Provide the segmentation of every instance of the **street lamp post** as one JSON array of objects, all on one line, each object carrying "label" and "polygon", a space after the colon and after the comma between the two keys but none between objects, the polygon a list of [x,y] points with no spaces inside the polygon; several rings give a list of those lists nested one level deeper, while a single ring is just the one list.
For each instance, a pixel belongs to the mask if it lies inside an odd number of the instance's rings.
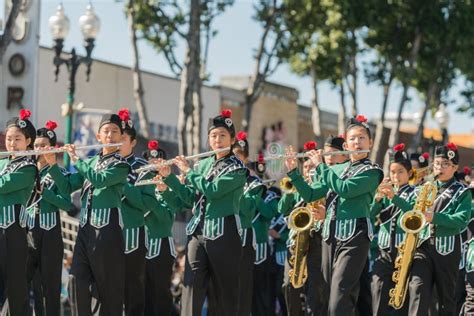
[{"label": "street lamp post", "polygon": [[[79,18],[79,24],[84,40],[84,45],[86,52],[86,56],[77,56],[75,48],[72,48],[71,52],[66,58],[62,56],[64,41],[69,32],[70,23],[69,18],[65,15],[63,5],[60,3],[55,14],[49,18],[49,26],[55,43],[54,47],[55,55],[53,62],[55,66],[55,80],[57,83],[60,66],[65,64],[69,74],[69,83],[67,99],[67,107],[63,114],[66,118],[66,128],[65,143],[72,143],[73,118],[74,110],[73,108],[75,95],[75,78],[79,67],[82,63],[87,67],[86,72],[86,79],[88,82],[91,70],[92,60],[91,56],[94,45],[95,39],[100,29],[100,21],[94,12],[92,5],[88,4],[85,14]],[[69,156],[65,153],[64,158],[66,169],[70,166]]]},{"label": "street lamp post", "polygon": [[449,141],[448,140],[448,132],[447,127],[448,129],[449,122],[450,116],[449,118],[449,113],[446,108],[445,104],[440,104],[438,109],[436,113],[435,114],[435,119],[438,123],[440,127],[442,134],[442,143],[444,144]]}]

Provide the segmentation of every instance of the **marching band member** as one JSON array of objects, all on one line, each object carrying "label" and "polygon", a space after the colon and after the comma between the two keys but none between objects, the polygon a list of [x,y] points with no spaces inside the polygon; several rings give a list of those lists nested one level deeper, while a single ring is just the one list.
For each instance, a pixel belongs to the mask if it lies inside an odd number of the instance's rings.
[{"label": "marching band member", "polygon": [[390,178],[386,178],[379,187],[371,209],[371,216],[374,220],[376,216],[380,216],[380,229],[378,235],[378,255],[374,263],[372,274],[372,307],[373,315],[388,315],[394,312],[394,309],[389,306],[389,290],[395,286],[392,277],[394,270],[394,263],[398,253],[397,248],[404,238],[405,232],[401,229],[399,221],[400,216],[403,212],[411,210],[414,204],[414,187],[409,185],[409,180],[411,177],[412,167],[403,143],[394,147],[389,168],[390,172]]},{"label": "marching band member", "polygon": [[131,171],[128,175],[128,182],[124,187],[121,210],[120,209],[123,221],[123,232],[125,244],[125,311],[126,315],[143,315],[145,307],[145,258],[147,250],[145,244],[145,220],[144,215],[148,210],[143,203],[138,203],[146,194],[150,200],[155,198],[155,191],[153,186],[135,186],[135,182],[140,179],[146,179],[147,177],[133,171],[148,163],[144,159],[137,157],[133,154],[133,149],[137,143],[137,133],[130,116],[129,110],[124,108],[119,111],[118,115],[124,124],[123,129],[122,145],[120,150],[120,154],[128,163],[131,167]]},{"label": "marching band member", "polygon": [[[270,275],[270,297],[272,304],[271,315],[275,315],[275,302],[280,306],[280,314],[287,315],[287,308],[283,288],[285,273],[285,265],[287,261],[287,244],[290,230],[289,229],[283,214],[280,214],[273,218],[269,228],[269,232],[272,251],[272,267]],[[300,309],[303,310],[302,304],[300,304]]]},{"label": "marching band member", "polygon": [[434,173],[438,176],[436,183],[438,190],[435,202],[430,211],[424,214],[428,224],[420,233],[420,241],[412,265],[408,291],[409,299],[409,315],[425,315],[428,311],[434,286],[436,285],[439,303],[439,315],[452,315],[456,312],[455,291],[461,256],[461,246],[460,233],[467,225],[470,217],[471,199],[471,193],[466,187],[455,179],[454,175],[458,167],[459,155],[456,145],[451,142],[443,146],[436,146],[433,165]]},{"label": "marching band member", "polygon": [[[77,299],[78,315],[91,315],[91,284],[94,283],[98,291],[101,313],[109,315],[121,315],[123,310],[125,287],[125,261],[122,217],[120,212],[123,189],[131,167],[119,154],[118,147],[106,147],[97,155],[84,161],[77,156],[74,145],[66,144],[64,147],[69,155],[77,173],[64,176],[57,165],[55,155],[44,155],[50,167],[49,173],[59,187],[68,187],[68,191],[73,192],[82,188],[81,200],[82,204],[80,218],[79,229],[75,245],[71,273],[74,277]],[[113,144],[122,142],[123,130],[127,123],[121,120],[117,114],[107,114],[102,117],[96,139],[103,144]]]},{"label": "marching band member", "polygon": [[463,282],[465,286],[465,291],[466,295],[464,304],[461,311],[460,315],[468,316],[474,314],[474,237],[474,180],[469,183],[469,189],[471,192],[471,211],[470,220],[467,231],[467,244],[466,242],[467,252],[465,262],[465,282]]},{"label": "marching band member", "polygon": [[[61,231],[61,223],[59,210],[68,211],[72,208],[70,193],[66,188],[59,188],[48,174],[49,165],[42,155],[38,155],[37,164],[39,172],[40,190],[34,190],[26,209],[27,215],[27,223],[29,231],[31,244],[29,250],[27,275],[29,280],[33,280],[35,274],[39,273],[39,284],[43,295],[39,297],[35,296],[35,315],[60,315],[60,297],[64,247]],[[56,122],[48,121],[44,128],[37,129],[34,149],[40,151],[57,145],[57,137],[54,130],[57,126]],[[61,169],[62,174],[67,174],[67,170]]]},{"label": "marching band member", "polygon": [[[310,187],[304,180],[297,169],[297,160],[293,158],[286,159],[286,163],[292,183],[307,202],[315,201],[326,196],[326,218],[322,229],[323,245],[323,273],[325,280],[330,286],[330,292],[328,308],[328,315],[354,315],[355,313],[361,274],[366,266],[372,233],[370,218],[370,206],[377,188],[383,177],[382,170],[367,158],[368,153],[360,153],[352,154],[350,161],[330,168],[324,163],[321,151],[310,151],[309,156],[315,165],[317,173],[321,180],[316,187]],[[373,143],[369,126],[365,117],[359,115],[354,119],[350,119],[346,128],[347,146],[349,150],[369,150]],[[295,155],[291,146],[288,150],[288,155]]]},{"label": "marching band member", "polygon": [[[169,166],[158,169],[164,182],[186,204],[194,203],[193,216],[186,229],[189,239],[187,250],[184,283],[181,306],[181,316],[200,315],[204,301],[208,292],[208,285],[212,282],[216,293],[217,306],[219,310],[219,315],[234,315],[238,313],[240,291],[238,286],[240,269],[239,264],[242,250],[240,232],[239,204],[248,173],[248,169],[231,151],[218,153],[199,162],[194,170],[190,168],[184,156],[174,158],[175,165],[186,175],[186,181],[189,185],[182,185],[175,175],[171,174]],[[230,110],[223,110],[221,114],[211,119],[208,131],[209,143],[213,151],[233,146],[235,140],[235,129]]]},{"label": "marching band member", "polygon": [[252,221],[253,229],[255,230],[256,244],[256,251],[253,281],[252,316],[264,316],[274,314],[275,306],[271,300],[271,282],[270,278],[271,260],[271,251],[268,233],[271,221],[277,213],[279,195],[273,190],[268,189],[264,190],[262,198],[257,197],[257,211],[255,216]]},{"label": "marching band member", "polygon": [[[27,259],[28,251],[25,215],[25,206],[35,186],[35,180],[38,173],[35,161],[28,156],[11,156],[0,160],[0,277],[5,288],[4,295],[8,300],[11,315],[27,316],[29,312],[29,305],[27,283]],[[24,151],[32,148],[36,137],[36,131],[33,125],[29,120],[31,112],[27,110],[21,110],[20,115],[9,120],[6,125],[5,138],[5,146],[8,151]]]},{"label": "marching band member", "polygon": [[[145,297],[145,315],[155,316],[168,315],[172,315],[173,305],[173,301],[171,291],[171,277],[176,256],[176,251],[172,234],[172,230],[175,214],[183,209],[183,202],[163,183],[156,184],[156,194],[154,199],[145,198],[143,202],[150,211],[145,214],[147,252],[146,257],[146,278],[145,282],[146,286]],[[159,148],[159,143],[155,139],[148,142],[148,149],[143,155],[150,163],[155,162],[159,163],[166,158],[166,153],[163,149]]]},{"label": "marching band member", "polygon": [[[319,225],[316,224],[310,234],[310,243],[307,256],[307,265],[308,277],[304,288],[295,289],[290,282],[288,273],[291,268],[288,259],[285,264],[285,275],[283,287],[284,291],[287,309],[290,316],[299,315],[305,315],[305,308],[308,315],[315,313],[319,315],[318,311],[322,308],[323,290],[322,286],[323,280],[321,272],[321,238],[319,232]],[[306,206],[305,202],[298,192],[288,192],[281,197],[278,207],[278,213],[288,216],[292,210],[298,207]],[[303,163],[303,177],[311,182],[310,175],[310,171],[313,170],[313,162],[309,159]],[[316,149],[317,144],[313,141],[307,141],[303,147],[305,152]],[[309,287],[313,292],[310,294],[315,295],[310,299],[307,294],[305,302],[307,306],[303,306],[302,297],[305,291],[308,294]],[[291,247],[291,237],[295,232],[290,232],[290,241],[288,246]],[[291,257],[291,253],[287,253],[287,259]],[[315,220],[321,220],[324,218],[319,218]]]},{"label": "marching band member", "polygon": [[[245,185],[243,194],[240,203],[240,218],[243,231],[242,234],[242,254],[241,263],[240,282],[239,316],[250,316],[252,308],[252,295],[256,243],[255,234],[252,224],[252,220],[255,216],[257,205],[257,197],[260,197],[265,188],[260,178],[249,174]],[[242,131],[237,133],[236,142],[233,149],[234,154],[247,165],[249,164],[248,158],[249,154],[249,146],[246,133]]]},{"label": "marching band member", "polygon": [[430,158],[429,153],[426,152],[421,154],[417,153],[413,153],[410,155],[410,159],[414,172],[413,176],[412,174],[413,179],[411,184],[415,186],[416,186],[420,185],[424,183],[424,179],[430,172],[429,167],[428,169],[429,164],[429,160]]}]

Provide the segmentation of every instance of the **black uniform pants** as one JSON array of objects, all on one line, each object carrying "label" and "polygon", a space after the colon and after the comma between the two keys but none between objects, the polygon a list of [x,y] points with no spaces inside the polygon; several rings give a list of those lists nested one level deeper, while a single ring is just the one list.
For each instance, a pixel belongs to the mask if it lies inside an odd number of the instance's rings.
[{"label": "black uniform pants", "polygon": [[241,268],[239,284],[240,291],[239,300],[239,309],[238,316],[250,316],[252,309],[252,299],[253,279],[255,256],[255,251],[253,243],[253,231],[251,228],[246,230],[246,242],[242,249],[242,256],[240,266]]},{"label": "black uniform pants", "polygon": [[283,287],[285,267],[284,265],[279,265],[276,260],[276,253],[274,252],[271,258],[270,281],[270,299],[269,303],[270,307],[270,311],[269,316],[274,316],[276,312],[276,303],[278,302],[280,308],[281,314],[286,315],[287,311],[284,294],[283,291]]},{"label": "black uniform pants", "polygon": [[91,300],[92,296],[90,290],[91,284],[95,284],[101,305],[100,310],[100,315],[114,316],[118,316],[122,315],[123,311],[125,287],[125,264],[124,243],[122,229],[119,224],[119,216],[117,208],[111,211],[109,224],[99,229],[91,226],[89,222],[83,227],[79,229],[75,247],[71,272],[75,279],[78,313],[79,316],[91,316]]},{"label": "black uniform pants", "polygon": [[[291,267],[289,263],[289,259],[291,258],[291,254],[288,250],[287,259],[285,262],[285,273],[283,287],[283,291],[285,299],[287,309],[288,313],[288,316],[301,316],[305,315],[304,310],[303,298],[304,294],[304,290],[308,283],[304,286],[297,289],[293,287],[290,281],[289,276],[289,271]],[[309,274],[308,277],[307,283],[309,280]],[[308,273],[309,271],[309,265],[308,267]]]},{"label": "black uniform pants", "polygon": [[196,316],[201,315],[202,307],[207,294],[210,282],[212,282],[216,293],[217,307],[219,310],[219,315],[225,316],[230,315],[237,315],[239,302],[239,278],[240,268],[239,264],[242,251],[241,240],[237,230],[236,222],[234,216],[229,216],[224,219],[224,234],[215,240],[204,239],[202,235],[195,234],[190,236],[187,247],[185,266],[184,286],[181,304],[181,316]]},{"label": "black uniform pants", "polygon": [[16,316],[29,315],[29,308],[27,280],[27,260],[28,254],[27,231],[19,225],[20,206],[15,206],[15,215],[16,221],[6,229],[0,228],[0,277],[3,281],[5,288],[5,297],[8,301],[10,314]]},{"label": "black uniform pants", "polygon": [[172,256],[168,237],[161,239],[161,247],[159,255],[151,259],[146,259],[145,306],[145,316],[171,316],[173,309],[173,300],[171,292],[171,277],[175,260],[174,256]]},{"label": "black uniform pants", "polygon": [[[357,222],[354,234],[348,240],[342,241],[338,240],[331,236],[327,240],[323,242],[322,253],[323,263],[323,274],[325,281],[326,289],[329,293],[328,308],[328,316],[346,316],[355,315],[356,311],[359,294],[361,276],[367,263],[368,255],[370,247],[370,241],[368,237],[367,219],[361,217]],[[335,230],[331,229],[332,233]]]},{"label": "black uniform pants", "polygon": [[466,290],[466,298],[461,315],[467,316],[471,316],[474,315],[474,271],[466,271],[466,278],[465,282]]},{"label": "black uniform pants", "polygon": [[36,216],[34,228],[29,231],[29,249],[27,269],[28,284],[34,281],[39,288],[38,292],[41,296],[35,295],[35,311],[36,315],[41,315],[45,314],[49,316],[60,315],[60,303],[61,281],[63,262],[64,246],[61,231],[60,213],[56,211],[56,226],[49,230],[45,230],[40,227],[39,216]]},{"label": "black uniform pants", "polygon": [[269,246],[267,244],[267,258],[263,262],[254,265],[253,286],[252,311],[252,316],[265,316],[270,315],[272,306],[270,306],[270,302],[271,298],[270,294],[271,292],[270,272],[271,266],[271,259]]},{"label": "black uniform pants", "polygon": [[432,299],[433,286],[436,285],[438,297],[438,315],[442,316],[449,315],[455,315],[456,309],[455,293],[456,289],[456,284],[459,271],[459,265],[461,253],[460,238],[456,235],[454,248],[451,253],[444,255],[439,254],[436,250],[434,238],[431,238],[423,243],[417,250],[414,257],[408,291],[409,291],[409,315],[427,315]]},{"label": "black uniform pants", "polygon": [[127,316],[139,316],[144,315],[145,301],[145,258],[146,254],[145,237],[145,231],[144,227],[139,227],[139,239],[138,248],[129,253],[125,254],[125,310]]},{"label": "black uniform pants", "polygon": [[388,305],[390,297],[389,296],[389,292],[396,284],[392,281],[392,277],[394,270],[394,261],[396,257],[396,254],[391,254],[390,250],[379,249],[379,253],[378,256],[374,262],[372,274],[372,311],[374,316],[391,315],[395,314],[395,310]]},{"label": "black uniform pants", "polygon": [[320,232],[312,232],[310,236],[309,248],[307,258],[308,277],[306,283],[306,314],[309,316],[318,316],[326,314],[326,310],[323,311],[324,306],[327,306],[327,301],[330,293],[324,291],[324,281],[321,264],[322,264],[322,238]]}]

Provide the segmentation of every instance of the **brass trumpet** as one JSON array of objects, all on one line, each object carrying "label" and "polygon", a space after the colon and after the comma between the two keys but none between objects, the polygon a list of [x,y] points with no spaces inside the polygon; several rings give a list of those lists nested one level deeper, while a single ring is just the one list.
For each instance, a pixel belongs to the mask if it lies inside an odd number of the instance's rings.
[{"label": "brass trumpet", "polygon": [[280,180],[280,190],[285,194],[291,194],[296,192],[296,189],[291,182],[291,180],[289,177],[285,177]]}]

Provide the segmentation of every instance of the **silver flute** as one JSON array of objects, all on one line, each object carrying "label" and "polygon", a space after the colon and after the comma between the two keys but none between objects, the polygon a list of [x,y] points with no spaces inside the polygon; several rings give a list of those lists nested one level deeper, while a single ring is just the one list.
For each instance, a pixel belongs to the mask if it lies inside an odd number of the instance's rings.
[{"label": "silver flute", "polygon": [[[294,155],[289,155],[285,154],[273,155],[264,157],[264,161],[278,160],[290,158],[298,158],[296,159],[304,158],[308,157],[308,153],[297,153]],[[352,150],[354,151],[347,150],[343,150],[345,151],[340,151],[326,152],[321,155],[325,156],[344,155],[367,153],[371,152],[369,151],[371,150]]]},{"label": "silver flute", "polygon": [[137,181],[134,186],[142,186],[153,185],[162,184],[164,183],[163,180],[157,179],[150,179],[146,180]]},{"label": "silver flute", "polygon": [[[66,152],[66,148],[60,147],[62,148],[58,148],[46,150],[36,150],[18,151],[14,151],[0,152],[0,156],[12,156],[10,155],[19,156],[31,156],[35,155],[48,154]],[[118,147],[122,145],[122,143],[115,143],[111,144],[102,144],[92,145],[78,146],[74,149],[79,150],[83,150],[100,149],[108,147]]]},{"label": "silver flute", "polygon": [[[175,162],[172,160],[168,160],[158,164],[153,163],[149,164],[148,164],[134,170],[135,173],[140,173],[146,171],[156,170],[158,168],[172,165]],[[188,156],[185,157],[186,160],[190,160],[207,157],[212,155],[215,154],[230,151],[230,147],[225,147],[227,148],[223,148],[215,150],[197,154]]]}]

